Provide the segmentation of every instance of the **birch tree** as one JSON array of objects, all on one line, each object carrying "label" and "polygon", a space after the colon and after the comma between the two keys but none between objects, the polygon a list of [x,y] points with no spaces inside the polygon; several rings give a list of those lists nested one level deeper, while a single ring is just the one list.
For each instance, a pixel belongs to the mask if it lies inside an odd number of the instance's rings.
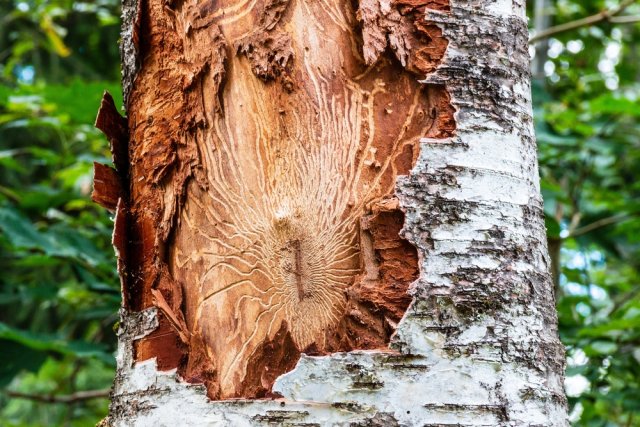
[{"label": "birch tree", "polygon": [[110,140],[115,168],[96,164],[94,199],[115,212],[114,242],[124,297],[119,328],[118,367],[107,426],[281,425],[567,425],[563,387],[564,351],[559,341],[543,219],[530,103],[529,64],[524,0],[361,0],[355,3],[341,0],[124,0],[123,8],[122,55],[126,118],[122,118],[106,93],[96,123]]}]

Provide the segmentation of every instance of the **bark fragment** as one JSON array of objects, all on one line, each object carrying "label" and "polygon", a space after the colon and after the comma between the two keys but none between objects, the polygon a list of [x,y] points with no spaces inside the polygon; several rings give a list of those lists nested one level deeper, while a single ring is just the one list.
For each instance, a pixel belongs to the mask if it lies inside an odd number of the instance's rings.
[{"label": "bark fragment", "polygon": [[106,208],[112,211],[115,211],[119,200],[123,195],[121,186],[120,177],[114,169],[108,166],[95,162],[94,163],[94,170],[93,191],[91,196],[93,201]]},{"label": "bark fragment", "polygon": [[419,75],[425,76],[435,70],[442,60],[448,43],[442,34],[442,30],[436,25],[427,23],[424,18],[426,9],[448,11],[448,0],[439,1],[417,0],[394,1],[390,0],[360,0],[358,12],[358,19],[362,25],[364,58],[367,64],[374,64],[387,49],[391,50],[405,69]]},{"label": "bark fragment", "polygon": [[282,78],[282,82],[287,92],[293,90],[293,81],[288,74],[294,55],[290,33],[278,28],[278,24],[291,0],[270,0],[265,3],[263,10],[257,14],[259,21],[258,25],[255,29],[235,43],[235,49],[238,55],[245,55],[250,62],[254,74],[265,81],[275,80],[278,76]]},{"label": "bark fragment", "polygon": [[127,179],[129,165],[128,148],[129,137],[127,120],[120,115],[112,97],[109,92],[105,91],[100,106],[95,123],[95,127],[101,130],[105,135],[109,142],[114,166],[123,181]]}]

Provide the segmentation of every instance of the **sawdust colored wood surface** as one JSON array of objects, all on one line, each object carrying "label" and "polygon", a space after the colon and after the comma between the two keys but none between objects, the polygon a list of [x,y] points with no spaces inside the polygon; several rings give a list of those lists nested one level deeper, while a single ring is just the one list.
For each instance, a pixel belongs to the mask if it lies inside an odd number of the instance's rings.
[{"label": "sawdust colored wood surface", "polygon": [[155,304],[163,313],[158,330],[135,344],[137,361],[157,357],[159,369],[176,369],[186,381],[205,383],[211,399],[268,397],[276,377],[294,367],[301,353],[320,354],[357,349],[384,349],[411,300],[406,290],[418,274],[417,250],[399,236],[405,218],[394,195],[395,177],[408,173],[417,157],[420,137],[446,138],[454,132],[453,110],[444,87],[418,83],[441,61],[447,46],[439,28],[424,21],[425,8],[447,11],[446,1],[415,0],[346,2],[342,0],[247,0],[171,1],[141,1],[134,38],[141,62],[127,102],[130,164],[126,172],[127,204],[117,208],[121,221],[118,241],[125,301],[129,310],[140,310]]}]

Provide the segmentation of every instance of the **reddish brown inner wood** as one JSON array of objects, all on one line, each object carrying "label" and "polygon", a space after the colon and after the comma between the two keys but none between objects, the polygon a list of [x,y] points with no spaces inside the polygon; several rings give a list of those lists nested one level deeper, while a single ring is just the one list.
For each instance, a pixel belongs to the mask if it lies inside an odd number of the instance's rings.
[{"label": "reddish brown inner wood", "polygon": [[269,397],[275,378],[293,368],[301,353],[320,354],[357,349],[384,349],[411,300],[407,288],[418,276],[417,250],[399,235],[405,218],[393,193],[397,176],[408,174],[418,155],[420,137],[446,138],[455,131],[453,111],[445,88],[418,83],[443,59],[447,44],[439,28],[424,21],[426,9],[449,10],[446,1],[404,0],[389,2],[362,0],[358,6],[342,0],[242,0],[175,1],[149,0],[142,2],[136,33],[141,64],[128,104],[130,182],[125,239],[117,235],[127,262],[122,281],[128,309],[138,310],[155,305],[161,312],[159,329],[134,345],[138,362],[155,357],[161,370],[176,369],[186,381],[205,383],[211,399]]}]

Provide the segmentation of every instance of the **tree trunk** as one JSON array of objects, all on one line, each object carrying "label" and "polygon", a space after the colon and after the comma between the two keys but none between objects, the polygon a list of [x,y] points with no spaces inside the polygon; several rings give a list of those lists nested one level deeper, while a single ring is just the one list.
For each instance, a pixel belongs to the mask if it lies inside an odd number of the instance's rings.
[{"label": "tree trunk", "polygon": [[110,140],[116,170],[96,164],[94,200],[115,211],[114,238],[123,292],[117,371],[107,425],[567,425],[563,388],[564,353],[558,337],[533,139],[524,1],[456,0],[245,0],[125,0],[123,7],[123,81],[127,118],[122,119],[106,94],[96,122]]},{"label": "tree trunk", "polygon": [[[548,59],[549,38],[545,38],[537,41],[534,45],[535,49],[535,55],[531,64],[533,79],[543,79],[545,76],[545,72],[544,67]],[[534,7],[534,28],[535,34],[539,34],[546,30],[551,25],[551,16],[550,11],[551,7],[550,0],[535,0]]]}]

